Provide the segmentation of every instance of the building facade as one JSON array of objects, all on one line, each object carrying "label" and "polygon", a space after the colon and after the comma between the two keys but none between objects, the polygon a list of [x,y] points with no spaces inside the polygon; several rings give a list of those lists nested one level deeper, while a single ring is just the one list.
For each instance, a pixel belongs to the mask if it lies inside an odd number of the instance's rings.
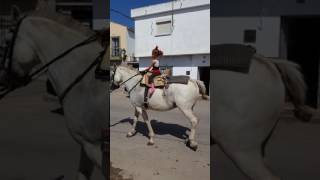
[{"label": "building facade", "polygon": [[172,75],[187,75],[194,79],[200,79],[205,81],[207,86],[209,83],[210,49],[210,0],[180,0],[134,9],[130,12],[135,21],[135,56],[138,58],[140,69],[144,69],[150,65],[151,55],[152,50],[157,46],[164,51],[164,55],[160,61],[160,65],[164,68],[172,68]]},{"label": "building facade", "polygon": [[109,16],[108,9],[108,5],[107,1],[95,0],[56,0],[56,11],[64,14],[69,15],[83,23],[85,25],[90,27],[94,30],[98,30],[107,28],[109,25],[109,20],[108,22]]},{"label": "building facade", "polygon": [[[131,29],[123,25],[114,22],[110,22],[110,37],[111,47],[110,45],[111,51],[110,49],[111,55],[111,63],[115,63],[118,64],[122,62],[123,60],[129,62],[133,62],[135,61],[134,54],[134,31]],[[123,56],[127,56],[124,59]]]},{"label": "building facade", "polygon": [[320,81],[320,73],[319,69],[320,63],[320,46],[318,45],[320,41],[320,1],[314,0],[262,0],[258,1],[254,0],[241,1],[233,0],[215,0],[212,11],[211,27],[213,34],[211,37],[211,44],[234,43],[250,44],[256,48],[258,53],[270,57],[276,57],[285,58],[300,64],[308,86],[307,95],[307,103],[315,107],[320,106],[320,91],[319,87]]}]

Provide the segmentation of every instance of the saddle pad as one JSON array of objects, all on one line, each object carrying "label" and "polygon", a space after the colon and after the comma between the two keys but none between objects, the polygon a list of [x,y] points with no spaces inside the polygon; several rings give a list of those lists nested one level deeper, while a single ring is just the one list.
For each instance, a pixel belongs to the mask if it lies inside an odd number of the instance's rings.
[{"label": "saddle pad", "polygon": [[227,70],[244,73],[248,73],[250,68],[251,60],[253,56],[256,52],[255,48],[251,46],[239,44],[223,44],[219,45],[215,45],[211,46],[212,52],[211,54],[212,64],[213,69],[223,70]]},{"label": "saddle pad", "polygon": [[184,84],[188,84],[188,82],[190,78],[191,77],[187,76],[182,75],[180,76],[168,76],[167,79],[167,83],[170,84],[175,83]]}]

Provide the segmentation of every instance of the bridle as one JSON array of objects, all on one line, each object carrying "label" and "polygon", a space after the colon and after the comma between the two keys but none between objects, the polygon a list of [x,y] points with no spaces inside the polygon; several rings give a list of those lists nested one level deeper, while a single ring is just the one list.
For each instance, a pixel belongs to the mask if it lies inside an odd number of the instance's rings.
[{"label": "bridle", "polygon": [[[141,73],[141,72],[138,73],[132,76],[126,80],[122,82],[117,85],[119,87],[115,89],[117,89],[127,82],[134,78],[135,77],[142,74]],[[132,91],[132,89],[133,91],[140,82],[141,84],[142,79],[143,80],[143,76],[129,91],[128,90],[129,97]],[[117,66],[116,66],[114,70],[114,72],[111,79],[112,81],[112,85],[114,85],[114,75],[116,74]],[[111,90],[112,93],[114,90]]]},{"label": "bridle", "polygon": [[[23,16],[18,22],[14,30],[14,33],[10,42],[10,45],[6,48],[5,53],[1,62],[0,70],[4,71],[6,76],[8,76],[7,80],[10,86],[0,95],[0,99],[1,99],[8,94],[13,91],[17,88],[21,86],[25,86],[32,82],[37,77],[48,69],[49,66],[55,63],[71,52],[78,48],[91,43],[97,41],[97,36],[96,34],[76,44],[51,60],[30,74],[29,74],[24,77],[18,77],[12,70],[12,64],[13,58],[14,48],[19,30],[21,25],[23,21],[27,16]],[[100,52],[93,62],[73,81],[70,84],[61,94],[59,97],[60,101],[62,101],[68,92],[94,67],[100,62],[102,58],[106,51],[106,47],[104,50]]]}]

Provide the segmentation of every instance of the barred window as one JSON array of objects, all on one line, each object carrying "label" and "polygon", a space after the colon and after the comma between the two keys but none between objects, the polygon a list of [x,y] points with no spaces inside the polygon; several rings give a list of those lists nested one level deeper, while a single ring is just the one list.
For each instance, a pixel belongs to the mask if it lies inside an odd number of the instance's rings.
[{"label": "barred window", "polygon": [[112,37],[112,39],[111,37],[112,41],[111,48],[112,46],[111,52],[111,56],[114,57],[120,57],[120,52],[121,54],[120,49],[120,37]]}]

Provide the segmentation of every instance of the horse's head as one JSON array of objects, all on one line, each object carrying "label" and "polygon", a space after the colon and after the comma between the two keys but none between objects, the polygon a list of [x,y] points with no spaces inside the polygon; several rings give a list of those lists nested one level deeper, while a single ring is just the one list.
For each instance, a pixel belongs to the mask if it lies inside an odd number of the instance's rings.
[{"label": "horse's head", "polygon": [[14,7],[12,10],[12,16],[14,27],[13,25],[10,37],[12,37],[8,42],[4,56],[1,63],[0,76],[0,85],[4,88],[8,88],[17,87],[21,86],[27,82],[29,78],[28,75],[32,69],[35,65],[35,64],[39,63],[36,53],[34,45],[29,37],[28,32],[26,32],[26,17],[21,16],[20,12],[18,8]]},{"label": "horse's head", "polygon": [[121,86],[119,84],[121,83],[122,79],[121,72],[120,74],[121,69],[119,68],[118,70],[118,65],[117,67],[114,63],[112,70],[110,71],[111,75],[110,73],[111,77],[111,85],[110,89],[113,90],[117,89]]}]

